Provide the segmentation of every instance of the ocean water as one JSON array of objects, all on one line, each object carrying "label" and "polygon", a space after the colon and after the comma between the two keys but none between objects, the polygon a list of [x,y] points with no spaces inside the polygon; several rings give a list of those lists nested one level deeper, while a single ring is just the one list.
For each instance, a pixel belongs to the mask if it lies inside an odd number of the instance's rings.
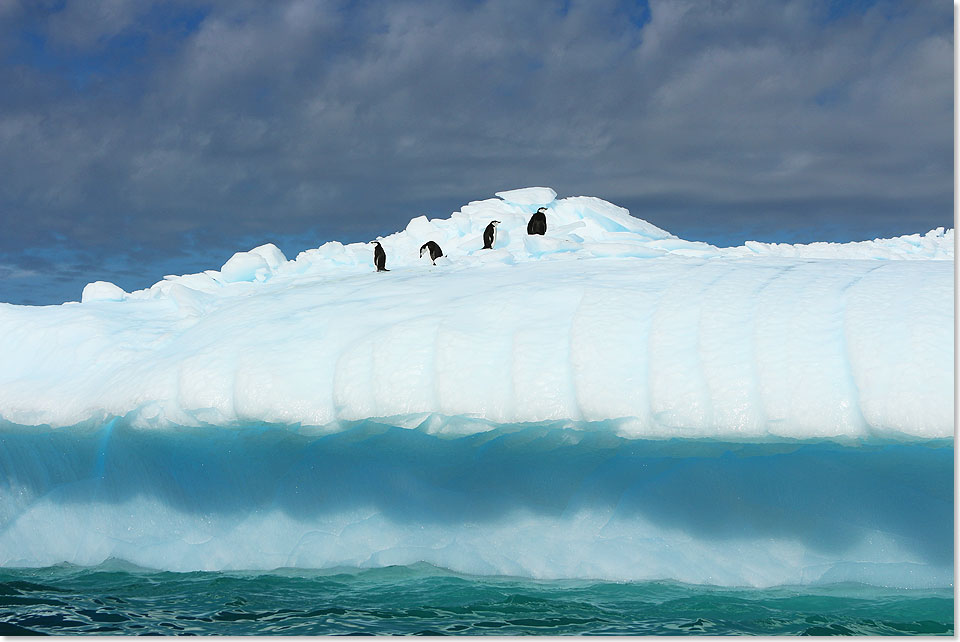
[{"label": "ocean water", "polygon": [[193,635],[324,635],[347,634],[497,635],[545,634],[674,635],[952,635],[954,630],[952,589],[891,589],[858,584],[780,587],[763,589],[699,586],[663,581],[621,583],[583,580],[543,581],[508,577],[466,576],[425,564],[368,569],[336,569],[324,571],[281,569],[269,572],[164,572],[147,570],[112,560],[96,567],[61,565],[37,569],[0,569],[0,634]]}]

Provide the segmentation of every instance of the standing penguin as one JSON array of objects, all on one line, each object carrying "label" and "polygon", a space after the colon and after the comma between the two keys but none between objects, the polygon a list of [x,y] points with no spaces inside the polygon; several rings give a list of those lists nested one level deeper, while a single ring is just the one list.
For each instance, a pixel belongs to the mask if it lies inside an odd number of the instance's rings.
[{"label": "standing penguin", "polygon": [[492,220],[486,227],[483,233],[483,237],[484,245],[482,249],[493,249],[496,237],[496,225],[500,223],[500,221]]},{"label": "standing penguin", "polygon": [[374,258],[374,262],[378,272],[385,271],[390,271],[385,268],[386,254],[379,242],[375,241]]},{"label": "standing penguin", "polygon": [[432,262],[435,266],[435,260],[443,255],[441,248],[435,241],[427,241],[420,249],[420,257],[424,257],[424,252],[428,250]]},{"label": "standing penguin", "polygon": [[528,223],[527,230],[528,235],[544,235],[547,229],[547,225],[545,216],[546,208],[544,207],[540,207],[537,212],[532,215]]}]

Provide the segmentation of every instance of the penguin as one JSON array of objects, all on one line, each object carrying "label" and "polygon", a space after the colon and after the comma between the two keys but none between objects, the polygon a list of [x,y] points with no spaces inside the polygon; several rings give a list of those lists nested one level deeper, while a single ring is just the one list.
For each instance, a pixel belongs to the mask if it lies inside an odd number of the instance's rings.
[{"label": "penguin", "polygon": [[483,237],[484,245],[482,249],[493,249],[496,237],[496,225],[500,223],[500,221],[492,220],[486,227],[483,233]]},{"label": "penguin", "polygon": [[439,245],[433,241],[429,241],[420,247],[420,257],[423,257],[425,251],[429,250],[429,254],[432,262],[435,266],[435,260],[444,255]]},{"label": "penguin", "polygon": [[528,235],[544,235],[546,231],[547,227],[545,215],[546,209],[545,207],[540,207],[537,212],[532,215],[528,223],[527,230]]},{"label": "penguin", "polygon": [[374,262],[378,272],[385,271],[390,271],[385,267],[386,257],[385,252],[378,241],[374,241],[375,248],[374,251]]}]

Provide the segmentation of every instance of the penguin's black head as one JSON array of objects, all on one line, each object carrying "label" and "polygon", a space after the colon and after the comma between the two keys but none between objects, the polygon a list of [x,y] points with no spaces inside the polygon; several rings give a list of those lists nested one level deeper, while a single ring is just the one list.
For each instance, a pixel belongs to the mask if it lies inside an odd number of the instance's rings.
[{"label": "penguin's black head", "polygon": [[496,225],[500,223],[500,221],[494,220],[490,222],[492,223],[490,224]]},{"label": "penguin's black head", "polygon": [[538,212],[544,212],[548,209],[545,207],[540,207],[538,210]]}]

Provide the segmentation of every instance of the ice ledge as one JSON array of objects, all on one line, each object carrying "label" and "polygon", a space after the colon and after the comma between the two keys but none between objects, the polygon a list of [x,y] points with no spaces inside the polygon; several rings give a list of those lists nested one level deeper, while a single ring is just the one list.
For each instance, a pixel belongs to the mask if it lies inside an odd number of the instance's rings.
[{"label": "ice ledge", "polygon": [[46,424],[16,423],[0,418],[0,432],[11,434],[26,434],[51,431],[78,435],[117,430],[127,430],[158,435],[204,434],[213,429],[229,435],[259,434],[266,432],[284,433],[309,438],[322,437],[352,432],[376,434],[395,429],[399,429],[445,440],[454,440],[487,434],[500,436],[518,433],[561,434],[563,443],[575,444],[584,439],[610,439],[671,444],[683,449],[704,452],[736,445],[755,448],[780,447],[792,448],[804,445],[825,444],[851,448],[922,444],[932,448],[953,447],[953,436],[924,436],[910,435],[887,428],[871,429],[854,437],[848,434],[796,436],[778,434],[774,431],[761,435],[747,435],[723,429],[677,431],[664,427],[658,431],[651,431],[632,417],[591,422],[566,420],[512,423],[497,423],[474,417],[445,416],[434,413],[373,417],[360,420],[340,420],[323,425],[270,423],[257,421],[209,423],[197,419],[186,423],[175,423],[141,409],[122,416],[109,416],[102,413],[74,425],[53,426]]},{"label": "ice ledge", "polygon": [[688,440],[634,441],[603,434],[537,427],[446,440],[414,430],[369,426],[331,435],[305,436],[267,428],[238,431],[212,427],[161,433],[114,425],[90,431],[0,429],[0,565],[45,566],[63,561],[91,566],[113,556],[147,567],[181,571],[288,567],[381,566],[424,561],[460,572],[545,578],[670,579],[691,583],[764,586],[825,581],[886,581],[935,586],[951,581],[953,557],[953,448],[905,443],[855,449],[834,444],[737,444]]}]

